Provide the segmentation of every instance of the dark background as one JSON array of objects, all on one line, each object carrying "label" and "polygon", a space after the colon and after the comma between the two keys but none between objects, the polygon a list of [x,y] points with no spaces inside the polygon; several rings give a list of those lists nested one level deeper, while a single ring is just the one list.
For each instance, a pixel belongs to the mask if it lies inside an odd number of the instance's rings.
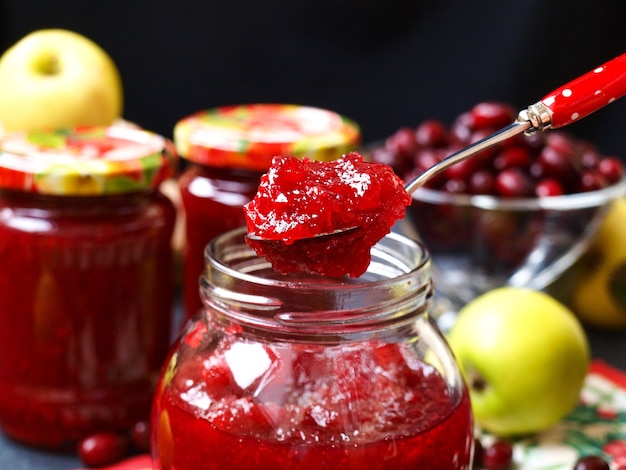
[{"label": "dark background", "polygon": [[[175,121],[197,110],[227,104],[254,102],[286,102],[326,107],[359,121],[366,143],[382,139],[401,126],[414,125],[427,118],[438,118],[448,122],[481,100],[505,100],[520,109],[537,101],[555,88],[626,51],[626,1],[528,0],[521,1],[323,0],[91,0],[0,0],[0,52],[34,29],[60,27],[80,32],[100,44],[115,60],[121,72],[125,90],[125,117],[170,138]],[[626,98],[567,128],[570,132],[595,142],[603,152],[626,158]],[[78,466],[77,458],[34,451],[9,441],[0,434],[0,468],[64,470]],[[588,331],[594,355],[626,369],[623,333]]]},{"label": "dark background", "polygon": [[[361,125],[365,142],[382,139],[401,126],[414,126],[424,119],[434,117],[450,123],[454,117],[481,100],[504,100],[521,109],[537,101],[555,88],[626,51],[626,1],[601,1],[543,0],[507,1],[309,0],[218,1],[204,0],[82,1],[0,0],[0,47],[2,51],[33,29],[59,27],[81,32],[101,45],[115,60],[121,72],[125,89],[125,118],[169,137],[177,120],[197,110],[227,104],[251,102],[286,102],[325,107],[349,116]],[[569,127],[569,132],[594,141],[603,152],[626,157],[626,98]]]}]

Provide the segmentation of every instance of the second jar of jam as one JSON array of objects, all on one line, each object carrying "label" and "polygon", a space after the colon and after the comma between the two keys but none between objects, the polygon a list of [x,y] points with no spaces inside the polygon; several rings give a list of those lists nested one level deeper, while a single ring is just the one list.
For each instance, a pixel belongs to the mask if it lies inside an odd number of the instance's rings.
[{"label": "second jar of jam", "polygon": [[218,237],[206,249],[206,269],[200,286],[205,310],[191,321],[167,359],[155,396],[152,423],[153,469],[201,470],[222,469],[424,469],[470,470],[474,443],[472,417],[468,391],[448,345],[429,314],[433,296],[428,252],[418,243],[397,234],[388,234],[372,250],[372,260],[365,274],[357,279],[324,277],[302,273],[280,275],[244,242],[245,230],[237,230]]},{"label": "second jar of jam", "polygon": [[0,326],[0,429],[12,438],[31,445],[60,450],[75,449],[76,442],[93,432],[127,432],[134,424],[148,419],[156,378],[171,342],[173,301],[171,240],[175,218],[174,205],[157,190],[161,181],[173,173],[174,155],[162,137],[139,129],[111,125],[40,133],[7,134],[0,143]]},{"label": "second jar of jam", "polygon": [[179,121],[174,130],[174,138],[179,155],[185,160],[186,166],[179,179],[181,195],[185,216],[185,229],[183,287],[184,318],[192,318],[201,308],[198,287],[199,278],[203,270],[204,250],[209,241],[219,234],[246,224],[242,207],[254,197],[262,175],[269,167],[273,157],[279,155],[305,156],[311,159],[324,160],[335,159],[355,148],[360,142],[360,130],[353,121],[334,112],[318,108],[288,104],[260,104],[226,106],[198,112]]}]

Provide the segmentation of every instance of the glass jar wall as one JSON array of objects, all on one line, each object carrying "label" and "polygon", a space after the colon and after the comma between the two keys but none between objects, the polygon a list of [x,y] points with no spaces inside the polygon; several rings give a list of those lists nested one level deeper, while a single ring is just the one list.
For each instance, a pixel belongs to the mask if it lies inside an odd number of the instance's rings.
[{"label": "glass jar wall", "polygon": [[[172,341],[173,305],[173,268],[171,240],[176,215],[173,203],[158,191],[158,184],[167,173],[171,157],[164,155],[163,139],[148,133],[97,128],[67,138],[68,132],[50,134],[49,139],[80,139],[79,150],[32,143],[47,140],[43,137],[9,136],[2,144],[25,153],[0,152],[0,322],[0,429],[10,437],[30,445],[61,450],[75,450],[77,441],[92,433],[105,431],[128,432],[135,423],[148,420],[156,379]],[[124,160],[105,158],[114,148],[130,157]]]},{"label": "glass jar wall", "polygon": [[471,412],[467,389],[446,342],[428,313],[432,300],[429,256],[420,245],[402,236],[389,234],[373,250],[373,260],[366,274],[358,279],[331,279],[304,274],[281,276],[245,245],[243,229],[220,236],[208,246],[201,291],[205,306],[203,314],[187,324],[186,330],[171,351],[156,391],[152,421],[154,469],[274,468],[278,469],[361,468],[427,468],[470,469],[474,442]]},{"label": "glass jar wall", "polygon": [[352,150],[360,143],[360,129],[354,122],[336,113],[318,108],[287,104],[259,104],[226,106],[197,112],[180,120],[174,128],[174,138],[178,152],[186,164],[179,180],[186,225],[183,260],[183,291],[184,319],[192,318],[202,307],[198,291],[199,279],[203,270],[204,248],[216,236],[245,224],[243,206],[254,197],[262,175],[269,167],[273,156],[289,155],[321,160],[335,159]]}]

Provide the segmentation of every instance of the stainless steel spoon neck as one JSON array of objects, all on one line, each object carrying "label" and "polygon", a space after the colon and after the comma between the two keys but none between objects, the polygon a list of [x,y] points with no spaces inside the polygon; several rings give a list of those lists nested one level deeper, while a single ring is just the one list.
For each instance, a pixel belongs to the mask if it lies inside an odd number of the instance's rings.
[{"label": "stainless steel spoon neck", "polygon": [[475,155],[514,136],[528,131],[532,125],[529,121],[519,119],[487,137],[478,141],[463,149],[445,158],[425,171],[405,185],[405,190],[411,194],[431,179],[451,166]]},{"label": "stainless steel spoon neck", "polygon": [[552,112],[549,107],[545,105],[542,101],[540,101],[529,106],[525,109],[520,111],[517,118],[517,122],[526,122],[530,123],[531,127],[525,131],[526,136],[539,132],[543,131],[551,127],[553,119]]},{"label": "stainless steel spoon neck", "polygon": [[516,135],[523,133],[528,135],[543,131],[551,127],[552,123],[552,111],[542,102],[540,101],[519,112],[516,120],[508,126],[483,139],[476,142],[462,150],[451,155],[429,168],[404,186],[406,190],[410,195],[428,181],[451,166],[475,155],[486,149],[502,142]]}]

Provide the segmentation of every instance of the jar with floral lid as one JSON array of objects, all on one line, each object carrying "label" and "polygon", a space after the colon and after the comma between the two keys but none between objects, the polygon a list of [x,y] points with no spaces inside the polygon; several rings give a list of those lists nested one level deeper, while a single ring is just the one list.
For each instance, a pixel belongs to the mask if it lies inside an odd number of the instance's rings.
[{"label": "jar with floral lid", "polygon": [[277,155],[288,155],[326,161],[337,158],[360,145],[360,129],[355,122],[332,111],[313,107],[290,104],[275,104],[260,103],[226,106],[200,111],[182,119],[175,125],[174,136],[176,147],[185,167],[179,178],[180,189],[185,221],[185,235],[183,254],[183,290],[184,318],[190,318],[202,308],[197,287],[203,268],[203,252],[209,241],[219,234],[244,225],[243,206],[255,196],[262,174],[269,168],[272,158]]},{"label": "jar with floral lid", "polygon": [[159,192],[160,183],[173,174],[176,158],[167,140],[146,130],[121,126],[92,126],[46,132],[8,133],[0,142],[0,345],[0,429],[13,438],[26,444],[53,449],[75,449],[76,442],[93,432],[126,432],[136,423],[148,419],[157,374],[171,344],[173,316],[172,254],[171,239],[176,215],[173,203]]},{"label": "jar with floral lid", "polygon": [[372,248],[372,260],[365,274],[358,278],[331,278],[301,273],[280,275],[245,243],[245,230],[234,230],[218,237],[206,248],[206,264],[200,287],[204,308],[202,314],[191,320],[166,361],[155,395],[151,427],[153,465],[154,469],[201,470],[230,468],[279,469],[471,469],[474,442],[472,414],[466,385],[445,339],[429,314],[433,301],[429,254],[419,243],[392,232]]}]

